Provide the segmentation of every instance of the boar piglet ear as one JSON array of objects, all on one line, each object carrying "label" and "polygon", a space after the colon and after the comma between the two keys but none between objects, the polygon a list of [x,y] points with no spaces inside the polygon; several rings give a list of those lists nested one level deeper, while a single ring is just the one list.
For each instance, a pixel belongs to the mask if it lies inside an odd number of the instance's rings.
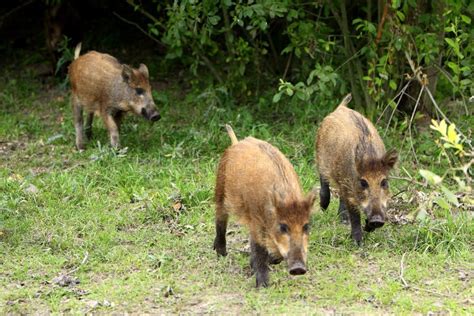
[{"label": "boar piglet ear", "polygon": [[268,193],[271,198],[271,202],[275,208],[283,207],[285,203],[285,197],[286,197],[285,193],[280,191],[274,186],[273,185],[273,189],[269,190]]},{"label": "boar piglet ear", "polygon": [[147,66],[144,64],[140,64],[139,68],[138,70],[147,78],[149,78],[149,72]]},{"label": "boar piglet ear", "polygon": [[382,159],[383,164],[389,169],[392,169],[396,163],[398,159],[398,154],[396,150],[394,149],[390,149],[390,150],[386,152]]},{"label": "boar piglet ear", "polygon": [[122,74],[123,80],[127,83],[129,83],[132,77],[133,71],[131,67],[125,64],[123,64]]}]

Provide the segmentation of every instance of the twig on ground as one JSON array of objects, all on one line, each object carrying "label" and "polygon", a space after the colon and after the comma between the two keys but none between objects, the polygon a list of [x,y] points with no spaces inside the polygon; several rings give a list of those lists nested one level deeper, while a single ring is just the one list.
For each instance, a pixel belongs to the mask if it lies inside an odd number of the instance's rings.
[{"label": "twig on ground", "polygon": [[404,265],[403,265],[406,253],[407,252],[403,253],[400,263],[400,272],[399,277],[403,284],[405,288],[407,288],[409,287],[408,284],[404,278],[403,273],[404,275]]},{"label": "twig on ground", "polygon": [[88,259],[89,254],[86,250],[86,252],[83,259],[79,265],[73,269],[66,273],[65,274],[65,275],[69,275],[75,273],[80,267],[86,263]]},{"label": "twig on ground", "polygon": [[438,296],[445,297],[453,298],[453,296],[435,291],[418,287],[414,286],[410,286],[407,282],[404,277],[404,260],[407,253],[405,252],[404,252],[401,259],[400,264],[400,272],[399,277],[404,287],[404,289],[412,289],[418,291],[422,291],[430,293]]},{"label": "twig on ground", "polygon": [[317,245],[326,247],[331,249],[345,252],[349,253],[350,251],[346,249],[342,248],[335,247],[331,245],[323,243],[317,243]]},{"label": "twig on ground", "polygon": [[460,299],[456,297],[451,295],[446,294],[431,290],[417,287],[415,286],[410,286],[410,288],[414,289],[414,290],[427,292],[438,296],[451,298],[455,298]]}]

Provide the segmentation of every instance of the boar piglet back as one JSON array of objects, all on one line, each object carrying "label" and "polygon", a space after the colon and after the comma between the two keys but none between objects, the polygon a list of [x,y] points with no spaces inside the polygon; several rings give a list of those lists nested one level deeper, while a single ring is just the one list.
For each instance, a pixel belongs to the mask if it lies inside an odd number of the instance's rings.
[{"label": "boar piglet back", "polygon": [[79,57],[80,44],[75,53],[75,59],[69,67],[69,78],[71,83],[73,112],[76,135],[76,147],[80,150],[84,149],[83,111],[87,112],[86,129],[85,134],[89,139],[92,135],[91,128],[94,114],[99,114],[108,130],[111,144],[114,148],[119,146],[119,129],[123,115],[128,112],[132,112],[151,121],[157,121],[160,117],[152,97],[148,69],[144,64],[140,64],[139,68],[135,69],[127,65],[119,63],[116,58],[109,55],[92,51]]},{"label": "boar piglet back", "polygon": [[226,231],[229,214],[233,214],[240,222],[248,227],[250,233],[251,255],[250,266],[256,274],[256,283],[257,287],[268,285],[268,263],[278,263],[284,259],[288,262],[289,273],[294,275],[306,273],[306,259],[307,253],[310,215],[315,195],[311,193],[304,197],[298,177],[293,167],[286,157],[276,148],[268,143],[252,137],[248,137],[239,142],[230,126],[226,126],[233,144],[225,151],[220,161],[218,169],[215,193],[216,205],[216,235],[214,243],[214,247],[219,255],[226,256]]},{"label": "boar piglet back", "polygon": [[317,134],[316,145],[316,156],[320,179],[321,188],[320,193],[320,205],[324,210],[328,207],[330,199],[329,184],[334,185],[340,196],[339,213],[343,221],[350,220],[352,237],[359,245],[362,239],[359,208],[367,215],[365,230],[369,232],[383,225],[386,219],[385,211],[389,199],[388,180],[388,173],[393,167],[397,160],[397,154],[394,150],[386,151],[384,144],[377,131],[370,121],[359,113],[347,107],[352,95],[348,95],[336,109],[323,120]]}]

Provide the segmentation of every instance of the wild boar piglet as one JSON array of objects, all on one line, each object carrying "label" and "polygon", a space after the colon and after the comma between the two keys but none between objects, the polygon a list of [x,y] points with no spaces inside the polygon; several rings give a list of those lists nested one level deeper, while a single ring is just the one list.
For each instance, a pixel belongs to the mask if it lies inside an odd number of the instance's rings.
[{"label": "wild boar piglet", "polygon": [[377,131],[371,122],[359,113],[347,107],[351,99],[350,93],[343,100],[336,110],[324,118],[317,133],[316,144],[316,157],[320,178],[321,189],[320,194],[320,205],[324,210],[328,207],[330,200],[329,184],[335,186],[340,197],[339,210],[340,217],[344,221],[350,220],[352,238],[360,245],[362,237],[359,208],[363,210],[367,217],[366,221],[365,230],[370,232],[384,225],[386,218],[385,212],[389,198],[389,191],[388,174],[398,160],[398,153],[394,150],[386,151],[384,144]]},{"label": "wild boar piglet", "polygon": [[275,147],[264,141],[251,137],[238,141],[231,127],[226,125],[228,133],[232,141],[232,145],[226,149],[220,161],[218,168],[215,192],[216,212],[216,236],[214,242],[214,248],[219,255],[226,256],[226,232],[229,214],[233,214],[244,225],[248,227],[250,234],[251,255],[250,264],[252,269],[256,274],[256,287],[267,287],[269,280],[268,273],[269,269],[268,265],[278,263],[285,259],[288,264],[289,273],[293,275],[301,275],[307,272],[306,262],[308,247],[308,239],[310,227],[310,214],[316,195],[312,192],[304,197],[300,184],[299,179],[293,167],[286,157]]},{"label": "wild boar piglet", "polygon": [[92,133],[92,125],[94,114],[100,115],[109,132],[110,142],[113,147],[119,147],[119,129],[124,113],[133,112],[151,121],[157,121],[161,117],[152,98],[148,69],[145,64],[140,64],[139,68],[135,69],[125,64],[119,63],[117,59],[110,55],[92,51],[79,57],[80,45],[75,50],[75,59],[69,67],[69,78],[71,85],[74,123],[76,134],[76,147],[80,150],[84,150],[83,109],[87,114],[85,134],[90,140]]}]

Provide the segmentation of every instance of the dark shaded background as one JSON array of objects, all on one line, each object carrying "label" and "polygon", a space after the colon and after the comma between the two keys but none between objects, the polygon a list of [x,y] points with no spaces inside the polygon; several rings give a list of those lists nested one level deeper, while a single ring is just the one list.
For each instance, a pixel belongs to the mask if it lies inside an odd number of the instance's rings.
[{"label": "dark shaded background", "polygon": [[[82,41],[82,53],[91,49],[109,53],[120,59],[132,63],[142,60],[163,55],[163,49],[134,26],[123,21],[117,15],[129,21],[146,25],[146,22],[141,15],[133,11],[133,7],[122,1],[103,1],[64,1],[63,6],[71,8],[74,14],[66,11],[67,21],[61,21],[64,25],[64,34],[72,39],[70,46],[75,46],[77,42]],[[0,67],[20,67],[28,65],[33,65],[46,68],[46,64],[51,64],[46,43],[47,35],[46,17],[48,8],[53,7],[43,1],[0,1]],[[39,72],[44,74],[48,70],[36,68]]]}]

